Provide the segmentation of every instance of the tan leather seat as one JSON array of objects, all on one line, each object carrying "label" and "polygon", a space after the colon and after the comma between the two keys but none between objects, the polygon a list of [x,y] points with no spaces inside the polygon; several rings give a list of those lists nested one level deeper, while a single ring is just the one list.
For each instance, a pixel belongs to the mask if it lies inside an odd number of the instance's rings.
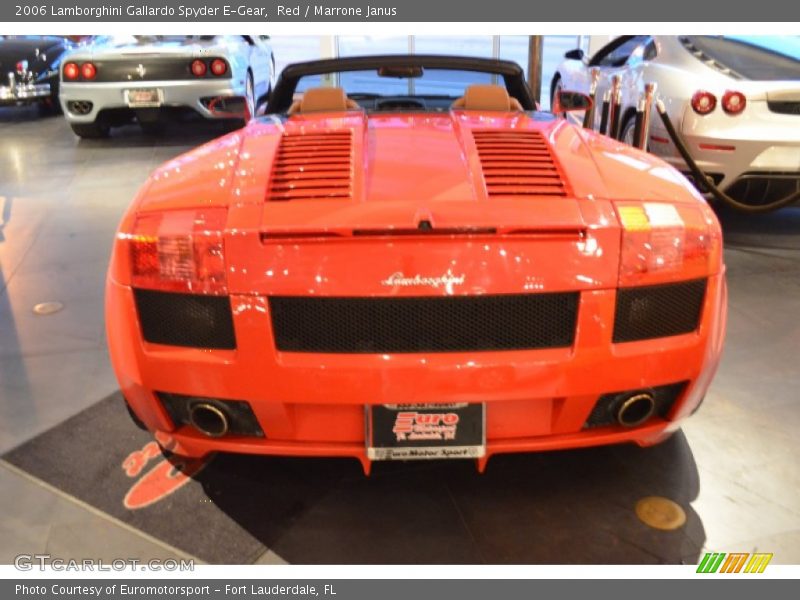
[{"label": "tan leather seat", "polygon": [[337,112],[361,108],[356,102],[348,98],[345,92],[342,88],[334,87],[317,87],[315,88],[310,88],[304,92],[301,98],[293,102],[289,109],[288,114],[320,112]]},{"label": "tan leather seat", "polygon": [[466,88],[464,96],[456,100],[451,107],[457,109],[476,111],[522,111],[523,109],[519,101],[515,98],[510,97],[505,87],[499,85],[481,84],[476,84]]}]

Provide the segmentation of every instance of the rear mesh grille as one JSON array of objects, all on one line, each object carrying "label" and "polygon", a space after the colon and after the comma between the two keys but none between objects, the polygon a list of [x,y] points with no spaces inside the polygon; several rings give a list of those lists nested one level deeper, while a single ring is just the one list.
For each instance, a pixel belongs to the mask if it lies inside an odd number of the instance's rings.
[{"label": "rear mesh grille", "polygon": [[773,172],[769,173],[747,172],[726,189],[726,194],[745,204],[756,207],[775,202],[781,199],[800,192],[800,172]]},{"label": "rear mesh grille", "polygon": [[770,111],[776,113],[794,115],[800,115],[800,101],[768,101],[767,104]]},{"label": "rear mesh grille", "polygon": [[536,131],[510,130],[487,130],[472,130],[473,136],[481,163],[488,196],[493,197],[511,196],[516,197],[565,196],[566,190],[550,149],[542,134]]},{"label": "rear mesh grille", "polygon": [[617,293],[615,320],[613,342],[625,342],[671,336],[693,332],[698,328],[708,280],[702,279],[682,283],[619,289]]},{"label": "rear mesh grille", "polygon": [[227,296],[215,296],[195,295],[135,289],[134,296],[143,337],[147,342],[177,346],[220,349],[235,349],[236,346],[230,301]]},{"label": "rear mesh grille", "polygon": [[352,197],[353,162],[352,131],[337,132],[313,134],[287,134],[282,137],[273,168],[267,199],[271,201],[284,201],[309,199],[332,198],[346,199]]},{"label": "rear mesh grille", "polygon": [[269,301],[276,346],[280,351],[331,353],[395,353],[483,351],[567,347],[572,346],[575,330],[579,293],[568,293],[442,297],[372,298],[345,298],[271,297]]}]

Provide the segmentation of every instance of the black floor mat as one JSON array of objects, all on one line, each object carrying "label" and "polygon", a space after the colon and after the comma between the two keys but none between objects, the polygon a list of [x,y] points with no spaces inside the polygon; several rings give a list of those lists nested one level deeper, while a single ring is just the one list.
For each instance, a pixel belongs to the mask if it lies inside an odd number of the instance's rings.
[{"label": "black floor mat", "polygon": [[[356,460],[253,457],[220,454],[204,465],[194,464],[195,474],[181,486],[172,466],[154,451],[151,435],[134,428],[117,393],[113,395],[3,456],[4,460],[73,496],[177,548],[211,563],[247,564],[269,549],[291,563],[436,563],[696,563],[705,538],[701,521],[689,505],[699,490],[697,470],[685,438],[679,433],[658,447],[647,449],[625,446],[547,453],[493,457],[485,475],[479,475],[470,461],[378,463],[368,479]],[[634,514],[635,501],[647,495],[667,496],[682,505],[689,519],[681,530],[666,532],[647,528]]]}]

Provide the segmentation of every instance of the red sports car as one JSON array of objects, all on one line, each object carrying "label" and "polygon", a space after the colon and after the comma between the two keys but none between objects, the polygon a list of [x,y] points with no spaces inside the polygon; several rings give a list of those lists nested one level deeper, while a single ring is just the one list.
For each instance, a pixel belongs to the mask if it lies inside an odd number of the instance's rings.
[{"label": "red sports car", "polygon": [[710,208],[683,176],[659,159],[537,110],[519,65],[502,61],[418,55],[350,58],[302,63],[286,67],[263,116],[242,129],[168,162],[151,176],[123,219],[116,240],[107,283],[107,324],[113,365],[132,414],[179,455],[197,457],[216,451],[279,455],[356,457],[368,473],[373,460],[471,457],[482,471],[491,455],[631,442],[644,446],[661,442],[701,403],[719,361],[725,330],[726,290],[719,224]]}]

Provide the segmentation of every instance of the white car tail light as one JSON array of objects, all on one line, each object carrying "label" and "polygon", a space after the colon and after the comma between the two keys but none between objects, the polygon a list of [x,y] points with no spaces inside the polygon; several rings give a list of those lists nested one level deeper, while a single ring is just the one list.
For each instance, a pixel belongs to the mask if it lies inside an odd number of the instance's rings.
[{"label": "white car tail light", "polygon": [[81,75],[85,80],[94,80],[97,74],[97,70],[94,64],[90,62],[82,64],[80,69]]},{"label": "white car tail light", "polygon": [[721,104],[724,112],[730,115],[738,115],[746,108],[746,97],[741,92],[728,90],[724,94],[721,100]]},{"label": "white car tail light", "polygon": [[73,62],[69,62],[64,65],[63,69],[63,73],[64,79],[72,81],[76,80],[80,74],[80,70],[77,64]]},{"label": "white car tail light", "polygon": [[222,76],[227,72],[228,68],[227,64],[224,60],[220,59],[214,59],[211,63],[211,69],[212,73],[216,76]]},{"label": "white car tail light", "polygon": [[721,232],[709,208],[699,206],[641,202],[618,202],[616,207],[622,227],[622,242],[620,259],[619,286],[624,287],[662,283],[706,277],[715,271],[715,265],[720,262],[721,242]]},{"label": "white car tail light", "polygon": [[137,216],[132,234],[120,236],[128,240],[131,269],[131,282],[134,287],[167,291],[222,295],[227,294],[224,242],[223,234],[227,213],[225,209],[198,209],[146,214]]},{"label": "white car tail light", "polygon": [[700,90],[696,92],[692,97],[691,102],[691,106],[696,113],[700,115],[706,115],[710,113],[715,109],[717,102],[716,96],[709,92]]},{"label": "white car tail light", "polygon": [[205,62],[201,60],[197,59],[192,62],[190,67],[193,75],[197,77],[202,77],[206,75],[207,70],[207,66]]}]

